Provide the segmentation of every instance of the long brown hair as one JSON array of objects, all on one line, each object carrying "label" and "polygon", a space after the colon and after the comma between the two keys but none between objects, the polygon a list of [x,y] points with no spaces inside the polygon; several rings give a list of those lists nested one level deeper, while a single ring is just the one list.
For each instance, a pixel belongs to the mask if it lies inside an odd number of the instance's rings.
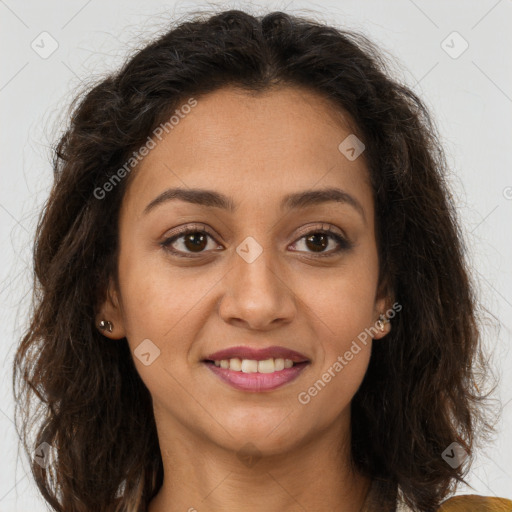
[{"label": "long brown hair", "polygon": [[492,432],[485,407],[487,398],[482,385],[488,369],[483,358],[476,315],[477,303],[466,260],[465,247],[452,198],[446,184],[446,164],[433,122],[424,104],[412,90],[394,80],[377,48],[365,36],[278,11],[258,17],[236,10],[197,16],[172,28],[132,56],[119,71],[107,77],[73,102],[68,128],[54,149],[54,186],[39,219],[34,248],[34,304],[31,322],[17,349],[13,375],[17,424],[24,448],[31,457],[36,449],[48,452],[48,464],[32,461],[31,468],[40,491],[56,512],[143,511],[162,485],[163,469],[149,392],[138,375],[126,340],[115,343],[102,336],[94,325],[98,306],[106,293],[109,279],[117,277],[118,215],[128,179],[121,180],[102,200],[94,193],[117,173],[157,126],[169,119],[172,112],[192,96],[196,99],[229,84],[256,93],[276,86],[299,85],[321,94],[353,119],[363,142],[374,195],[381,281],[389,286],[403,310],[394,318],[391,333],[373,347],[369,369],[352,403],[352,463],[362,473],[387,484],[395,493],[399,486],[410,506],[422,511],[435,509],[467,472],[471,458],[454,468],[441,455],[454,441],[472,456],[477,433]]}]

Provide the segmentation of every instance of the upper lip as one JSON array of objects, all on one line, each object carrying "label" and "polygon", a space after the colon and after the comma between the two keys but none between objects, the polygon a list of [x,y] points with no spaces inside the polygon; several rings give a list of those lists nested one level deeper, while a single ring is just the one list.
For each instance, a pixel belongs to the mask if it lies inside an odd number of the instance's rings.
[{"label": "upper lip", "polygon": [[307,357],[296,351],[279,346],[272,346],[265,348],[261,348],[257,349],[246,346],[237,346],[218,351],[207,356],[204,360],[219,361],[234,358],[254,360],[259,360],[257,361],[273,358],[278,358],[289,359],[297,363],[309,361]]}]

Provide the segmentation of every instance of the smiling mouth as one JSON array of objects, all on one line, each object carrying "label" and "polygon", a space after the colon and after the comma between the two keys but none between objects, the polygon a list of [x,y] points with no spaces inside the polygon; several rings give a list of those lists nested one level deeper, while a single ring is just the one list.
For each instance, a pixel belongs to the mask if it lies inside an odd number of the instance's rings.
[{"label": "smiling mouth", "polygon": [[263,360],[244,359],[236,358],[230,358],[232,359],[212,360],[204,360],[205,363],[223,369],[247,374],[254,373],[270,374],[282,371],[289,368],[306,366],[310,361],[295,362],[290,359],[282,358],[270,358]]},{"label": "smiling mouth", "polygon": [[207,359],[202,361],[210,371],[228,385],[240,391],[256,393],[267,392],[271,392],[297,379],[311,362],[309,360],[295,362],[290,359],[280,358],[270,358],[262,360],[257,360],[234,358],[221,360],[211,360]]}]

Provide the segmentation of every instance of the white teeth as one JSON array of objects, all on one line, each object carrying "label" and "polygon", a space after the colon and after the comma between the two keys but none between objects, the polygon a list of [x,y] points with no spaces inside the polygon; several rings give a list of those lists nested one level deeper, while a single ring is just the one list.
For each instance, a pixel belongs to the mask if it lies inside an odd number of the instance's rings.
[{"label": "white teeth", "polygon": [[215,366],[236,371],[240,371],[244,373],[272,373],[276,371],[280,371],[286,368],[290,368],[294,365],[293,360],[281,358],[271,358],[264,360],[257,361],[257,360],[242,359],[238,358],[232,358],[218,361],[214,361]]},{"label": "white teeth", "polygon": [[[282,358],[277,358],[274,360],[275,370],[278,371],[283,370],[285,366],[285,360]],[[292,364],[293,366],[293,363]]]},{"label": "white teeth", "polygon": [[258,363],[258,372],[261,373],[273,373],[275,370],[274,360],[275,359],[272,358],[265,360],[260,360]]},{"label": "white teeth", "polygon": [[258,371],[258,362],[255,360],[251,360],[244,359],[241,363],[241,371],[245,373],[253,373]]},{"label": "white teeth", "polygon": [[230,361],[229,368],[232,370],[237,371],[241,371],[242,369],[242,361],[238,358],[231,358]]}]

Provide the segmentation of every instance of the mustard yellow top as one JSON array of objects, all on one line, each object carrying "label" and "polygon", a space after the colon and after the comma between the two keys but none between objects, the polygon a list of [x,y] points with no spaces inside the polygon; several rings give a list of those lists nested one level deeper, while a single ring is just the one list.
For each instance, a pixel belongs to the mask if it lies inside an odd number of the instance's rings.
[{"label": "mustard yellow top", "polygon": [[[437,510],[436,512],[512,512],[512,500],[503,498],[474,495],[458,495],[445,500]],[[374,480],[372,483],[361,512],[413,512],[411,508],[405,504],[399,491],[396,501],[386,497],[387,491],[391,492],[391,488],[384,482]]]},{"label": "mustard yellow top", "polygon": [[438,510],[442,512],[512,512],[512,501],[508,499],[503,498],[472,495],[459,495],[451,498],[445,501]]}]

